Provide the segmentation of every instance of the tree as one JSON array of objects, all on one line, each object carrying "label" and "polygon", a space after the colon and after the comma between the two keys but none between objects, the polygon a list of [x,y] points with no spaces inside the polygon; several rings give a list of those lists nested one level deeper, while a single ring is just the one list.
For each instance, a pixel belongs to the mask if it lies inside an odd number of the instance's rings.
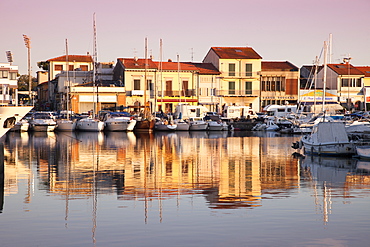
[{"label": "tree", "polygon": [[[29,76],[27,75],[21,75],[18,79],[18,90],[21,91],[28,91],[29,89],[28,85],[29,81]],[[37,79],[33,77],[31,79],[32,84],[31,86],[31,90],[33,90],[37,85]]]},{"label": "tree", "polygon": [[42,69],[47,71],[49,68],[49,62],[47,61],[40,61],[42,62],[38,62],[37,65],[38,67]]}]

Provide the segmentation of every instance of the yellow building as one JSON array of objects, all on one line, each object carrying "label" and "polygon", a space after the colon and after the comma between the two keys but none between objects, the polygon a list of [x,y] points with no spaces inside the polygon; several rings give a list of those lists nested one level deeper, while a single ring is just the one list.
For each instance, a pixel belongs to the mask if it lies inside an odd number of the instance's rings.
[{"label": "yellow building", "polygon": [[126,58],[119,58],[113,72],[113,80],[122,81],[126,91],[126,106],[136,110],[140,109],[146,104],[154,111],[173,112],[177,104],[184,103],[193,105],[204,104],[211,104],[212,100],[219,101],[214,98],[210,97],[201,97],[201,85],[204,85],[204,82],[210,82],[216,89],[216,76],[220,73],[212,64],[198,63],[174,62],[170,61],[164,62],[155,62],[150,59]]},{"label": "yellow building", "polygon": [[250,106],[253,110],[258,111],[260,110],[260,104],[259,100],[260,94],[260,79],[261,63],[262,57],[250,47],[211,47],[211,48],[203,60],[204,63],[211,63],[220,71],[219,82],[219,87],[217,90],[217,94],[221,99],[221,105],[233,105]]}]

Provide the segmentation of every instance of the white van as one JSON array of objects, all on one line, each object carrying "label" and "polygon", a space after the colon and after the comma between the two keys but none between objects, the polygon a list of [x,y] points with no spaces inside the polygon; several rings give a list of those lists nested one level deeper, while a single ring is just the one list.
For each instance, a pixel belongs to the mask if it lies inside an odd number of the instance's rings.
[{"label": "white van", "polygon": [[223,117],[228,119],[239,118],[257,118],[257,116],[255,112],[248,106],[225,106],[225,108],[223,110],[222,115]]},{"label": "white van", "polygon": [[264,107],[263,111],[266,112],[267,118],[271,119],[272,118],[288,118],[297,113],[297,106],[295,105],[269,105],[265,107]]},{"label": "white van", "polygon": [[175,119],[179,118],[184,119],[194,118],[199,117],[205,117],[206,113],[209,112],[209,109],[203,106],[197,105],[199,106],[184,104],[178,104],[175,109],[174,116]]}]

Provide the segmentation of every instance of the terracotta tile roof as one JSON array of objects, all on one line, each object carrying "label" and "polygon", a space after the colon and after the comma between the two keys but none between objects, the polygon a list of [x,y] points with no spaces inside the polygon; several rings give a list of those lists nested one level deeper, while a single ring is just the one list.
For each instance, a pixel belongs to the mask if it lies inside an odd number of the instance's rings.
[{"label": "terracotta tile roof", "polygon": [[366,77],[370,77],[370,66],[356,66],[356,69],[360,70],[364,75]]},{"label": "terracotta tile roof", "polygon": [[[186,63],[180,62],[181,63],[173,62],[162,62],[162,69],[165,70],[177,71],[179,67],[180,72],[181,71],[196,71],[198,70],[194,65]],[[158,68],[160,67],[160,62],[155,62]]]},{"label": "terracotta tile roof", "polygon": [[274,70],[287,71],[298,71],[298,67],[297,67],[289,62],[287,61],[276,62],[272,61],[262,61],[261,66],[261,70],[264,71]]},{"label": "terracotta tile roof", "polygon": [[[93,62],[93,59],[91,55],[68,55],[68,61],[71,62],[75,61],[76,62]],[[48,60],[46,60],[50,62],[51,61],[66,62],[66,55],[65,55],[63,56],[62,56],[54,58]]]},{"label": "terracotta tile roof", "polygon": [[262,58],[253,48],[249,47],[211,47],[211,51],[212,50],[217,54],[219,58],[224,59],[262,59]]},{"label": "terracotta tile roof", "polygon": [[157,65],[151,59],[147,59],[147,66],[145,66],[145,59],[124,58],[123,58],[118,58],[126,69],[145,69],[145,67],[148,69],[157,69]]},{"label": "terracotta tile roof", "polygon": [[350,63],[349,68],[347,64],[329,64],[326,66],[332,70],[339,75],[363,75],[363,72],[359,70],[352,65]]},{"label": "terracotta tile roof", "polygon": [[218,70],[213,64],[209,63],[187,63],[194,66],[199,70],[199,74],[206,75],[218,75],[222,73],[218,71]]}]

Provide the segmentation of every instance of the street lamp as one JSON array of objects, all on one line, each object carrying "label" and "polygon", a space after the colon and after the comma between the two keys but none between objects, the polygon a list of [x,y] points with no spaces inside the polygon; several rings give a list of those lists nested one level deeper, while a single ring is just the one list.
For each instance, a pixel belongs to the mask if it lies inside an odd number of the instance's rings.
[{"label": "street lamp", "polygon": [[31,43],[30,38],[26,35],[23,34],[23,38],[24,38],[25,45],[28,51],[28,77],[29,81],[28,82],[29,96],[29,100],[30,100],[29,104],[31,104],[31,77],[30,54]]}]

